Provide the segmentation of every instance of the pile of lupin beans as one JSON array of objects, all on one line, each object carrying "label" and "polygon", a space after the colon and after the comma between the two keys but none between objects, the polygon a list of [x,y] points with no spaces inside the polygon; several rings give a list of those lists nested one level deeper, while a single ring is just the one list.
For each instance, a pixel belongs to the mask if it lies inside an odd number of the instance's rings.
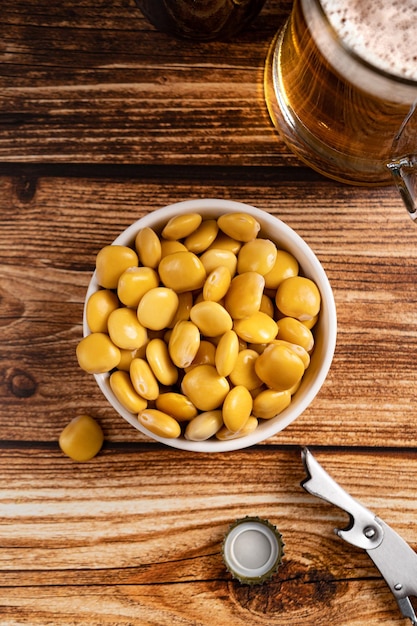
[{"label": "pile of lupin beans", "polygon": [[148,227],[139,230],[133,246],[109,245],[99,251],[96,261],[96,279],[101,288],[90,296],[86,304],[86,318],[91,333],[83,338],[77,346],[77,356],[80,367],[90,373],[109,373],[109,383],[115,397],[126,410],[136,415],[139,422],[150,432],[161,437],[174,438],[182,436],[191,441],[202,441],[213,437],[224,440],[245,436],[257,428],[259,420],[272,419],[289,405],[309,364],[314,342],[313,328],[319,316],[321,300],[317,284],[302,275],[296,258],[269,240],[260,236],[260,223],[247,213],[227,213],[217,218],[203,219],[197,212],[172,217],[159,233]]}]

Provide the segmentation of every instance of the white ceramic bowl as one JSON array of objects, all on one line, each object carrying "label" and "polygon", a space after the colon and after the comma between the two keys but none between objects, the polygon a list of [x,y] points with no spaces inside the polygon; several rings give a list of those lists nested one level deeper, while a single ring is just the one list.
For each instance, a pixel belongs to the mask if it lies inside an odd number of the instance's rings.
[{"label": "white ceramic bowl", "polygon": [[[132,245],[138,231],[147,226],[159,231],[172,216],[193,212],[199,213],[205,218],[214,217],[233,212],[245,212],[254,216],[261,225],[260,235],[270,239],[276,243],[278,247],[286,250],[296,258],[304,275],[312,279],[320,290],[322,303],[319,320],[314,329],[315,339],[315,347],[311,357],[311,362],[305,373],[300,386],[288,407],[273,419],[261,420],[255,431],[245,437],[224,441],[220,441],[214,438],[201,442],[188,441],[183,437],[176,439],[162,438],[150,432],[139,423],[135,416],[129,412],[118,402],[110,388],[108,374],[94,375],[97,383],[104,395],[117,412],[135,428],[152,439],[178,449],[202,452],[222,452],[246,448],[274,436],[295,420],[311,403],[319,391],[327,375],[332,361],[336,343],[337,325],[335,304],[332,290],[322,265],[306,242],[288,226],[273,215],[249,205],[233,201],[218,199],[197,199],[177,203],[158,209],[135,222],[119,235],[113,243],[120,245]],[[86,301],[99,287],[94,273],[86,295]],[[84,309],[83,335],[90,334]]]}]

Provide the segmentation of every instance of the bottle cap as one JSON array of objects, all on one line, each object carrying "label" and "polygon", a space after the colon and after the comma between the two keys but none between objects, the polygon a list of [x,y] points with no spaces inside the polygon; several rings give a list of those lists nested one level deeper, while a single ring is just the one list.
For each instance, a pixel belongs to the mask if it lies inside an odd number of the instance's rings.
[{"label": "bottle cap", "polygon": [[284,553],[284,545],[281,534],[268,520],[248,516],[237,520],[229,527],[223,542],[223,559],[228,570],[236,579],[245,584],[261,584],[272,576],[277,570],[282,561],[282,557]]}]

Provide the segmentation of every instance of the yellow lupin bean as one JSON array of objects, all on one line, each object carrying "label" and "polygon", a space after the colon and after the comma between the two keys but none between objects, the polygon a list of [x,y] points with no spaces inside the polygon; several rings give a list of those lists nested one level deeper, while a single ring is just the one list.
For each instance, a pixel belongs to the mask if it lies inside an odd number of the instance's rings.
[{"label": "yellow lupin bean", "polygon": [[239,346],[239,351],[245,350],[245,349],[249,348],[249,344],[245,341],[239,337],[238,336]]},{"label": "yellow lupin bean", "polygon": [[155,288],[159,285],[159,277],[156,271],[149,267],[130,267],[122,273],[118,281],[117,294],[120,301],[126,306],[136,308],[142,298],[150,289]]},{"label": "yellow lupin bean", "polygon": [[135,350],[146,344],[148,337],[146,328],[139,322],[136,313],[133,309],[125,308],[118,308],[109,315],[108,322],[108,333],[113,343],[121,349],[130,350]]},{"label": "yellow lupin bean", "polygon": [[208,337],[207,340],[208,341],[214,345],[216,347],[218,344],[221,338],[221,336],[214,336],[212,337]]},{"label": "yellow lupin bean", "polygon": [[228,268],[231,276],[235,276],[237,265],[237,257],[232,251],[225,249],[221,249],[211,248],[205,252],[199,257],[205,269],[207,275],[220,266],[224,266]]},{"label": "yellow lupin bean", "polygon": [[119,278],[124,271],[129,267],[134,266],[138,266],[138,257],[135,251],[127,246],[115,245],[109,245],[102,248],[98,253],[96,259],[96,278],[100,286],[107,289],[116,289]]},{"label": "yellow lupin bean", "polygon": [[208,248],[212,244],[216,237],[219,229],[216,220],[212,219],[209,219],[202,222],[200,225],[192,234],[185,238],[184,244],[188,250],[196,254],[200,254]]},{"label": "yellow lupin bean", "polygon": [[245,386],[239,385],[232,388],[227,395],[223,403],[222,412],[224,424],[228,430],[235,432],[239,431],[244,427],[252,412],[253,400],[249,391]]},{"label": "yellow lupin bean", "polygon": [[94,374],[106,373],[118,366],[121,356],[120,349],[113,343],[108,335],[104,333],[93,333],[83,338],[77,345],[76,352],[77,359],[81,369],[89,373]]},{"label": "yellow lupin bean", "polygon": [[310,356],[308,352],[301,345],[290,342],[280,339],[276,339],[270,343],[278,345],[280,344],[284,345],[290,348],[302,361],[305,369],[309,368],[310,362]]},{"label": "yellow lupin bean", "polygon": [[230,251],[236,255],[237,255],[243,243],[237,240],[230,237],[221,231],[219,231],[215,240],[211,245],[209,249],[222,249]]},{"label": "yellow lupin bean", "polygon": [[205,340],[201,340],[198,350],[190,366],[184,368],[186,372],[198,365],[208,364],[209,365],[215,365],[215,358],[216,348],[214,344],[209,341]]},{"label": "yellow lupin bean", "polygon": [[130,377],[135,391],[141,396],[147,400],[156,400],[159,394],[159,384],[149,365],[145,359],[138,358],[134,358],[131,363],[130,370]]},{"label": "yellow lupin bean", "polygon": [[248,342],[253,343],[267,343],[273,340],[276,336],[278,332],[278,326],[274,319],[267,314],[260,311],[257,311],[249,317],[242,319],[237,319],[234,321],[233,328],[239,337]]},{"label": "yellow lupin bean", "polygon": [[191,321],[184,320],[177,323],[172,330],[169,339],[168,347],[170,356],[173,362],[177,367],[186,368],[190,366],[196,356],[200,346],[200,333],[198,327]]},{"label": "yellow lupin bean", "polygon": [[270,345],[270,342],[266,343],[247,343],[247,348],[255,351],[259,354],[261,354],[267,346],[268,345]]},{"label": "yellow lupin bean", "polygon": [[60,435],[59,440],[59,445],[63,453],[75,461],[84,462],[93,458],[100,450],[103,444],[104,438],[103,432],[99,424],[90,415],[80,415],[71,420],[63,430]]},{"label": "yellow lupin bean", "polygon": [[240,319],[248,317],[260,309],[264,286],[264,277],[255,272],[246,272],[236,276],[232,280],[228,291],[225,297],[225,307],[233,319]]},{"label": "yellow lupin bean", "polygon": [[223,425],[222,410],[213,410],[200,413],[187,424],[184,435],[186,439],[193,441],[203,441],[208,439],[214,435]]},{"label": "yellow lupin bean", "polygon": [[178,377],[178,370],[173,363],[169,354],[168,347],[164,340],[158,338],[154,338],[146,345],[146,359],[150,366],[153,373],[160,383],[166,386],[174,385],[177,381]]},{"label": "yellow lupin bean", "polygon": [[265,390],[265,385],[261,384],[263,385],[254,389],[250,390],[250,393],[253,399],[255,399],[260,392],[261,394],[261,391]]},{"label": "yellow lupin bean", "polygon": [[188,214],[184,214],[173,217],[169,220],[163,229],[161,234],[164,239],[171,240],[175,240],[182,239],[188,236],[198,228],[202,221],[201,215],[194,213],[190,213]]},{"label": "yellow lupin bean", "polygon": [[248,242],[255,239],[260,229],[260,225],[255,218],[248,214],[236,212],[238,213],[231,213],[220,216],[217,221],[219,228],[228,236],[239,241]]},{"label": "yellow lupin bean", "polygon": [[220,265],[209,273],[203,287],[203,299],[211,301],[218,302],[225,296],[230,286],[232,278],[229,269],[225,266]]},{"label": "yellow lupin bean", "polygon": [[304,373],[304,365],[300,357],[289,347],[282,344],[271,344],[265,348],[264,352],[258,357],[255,363],[255,371],[258,377],[270,388],[279,391],[289,389],[300,380]]},{"label": "yellow lupin bean", "polygon": [[317,315],[308,320],[303,320],[302,323],[310,330],[312,330],[319,318],[319,317],[318,313]]},{"label": "yellow lupin bean", "polygon": [[278,327],[278,333],[277,338],[285,340],[302,346],[307,352],[311,352],[314,346],[314,337],[311,331],[300,321],[292,317],[284,317],[279,320]]},{"label": "yellow lupin bean", "polygon": [[[180,422],[187,422],[184,436],[192,441],[202,441],[214,436],[221,440],[243,437],[256,429],[259,419],[270,419],[281,413],[290,403],[310,362],[309,354],[314,348],[314,336],[311,330],[318,320],[320,309],[320,293],[314,282],[299,275],[298,261],[289,253],[278,249],[270,240],[259,237],[260,223],[247,213],[229,213],[218,218],[203,220],[201,215],[195,213],[175,216],[163,227],[161,235],[149,227],[138,232],[132,248],[114,245],[103,248],[97,256],[96,278],[102,288],[86,304],[86,320],[93,332],[77,346],[77,357],[82,368],[93,373],[110,373],[109,385],[121,405],[138,416],[138,421],[156,435],[164,437],[180,437]],[[160,384],[167,390],[161,395]]]},{"label": "yellow lupin bean", "polygon": [[165,287],[157,287],[148,291],[142,298],[139,303],[137,311],[137,317],[140,323],[145,327],[152,330],[161,330],[168,327],[173,319],[178,308],[179,302],[177,293],[172,289]]},{"label": "yellow lupin bean", "polygon": [[201,333],[207,337],[215,337],[223,334],[232,329],[233,321],[226,309],[217,302],[209,301],[203,301],[191,307],[190,316],[191,321],[199,328]]},{"label": "yellow lupin bean", "polygon": [[192,292],[183,292],[178,294],[178,305],[177,310],[172,320],[168,326],[168,328],[173,328],[177,322],[187,320],[189,320],[190,312],[193,305],[193,296]]},{"label": "yellow lupin bean", "polygon": [[237,270],[239,274],[251,271],[264,275],[271,271],[275,264],[277,253],[276,245],[271,241],[266,239],[258,238],[243,245],[239,252],[238,257]]},{"label": "yellow lupin bean", "polygon": [[152,228],[146,227],[140,230],[136,236],[135,241],[135,248],[138,254],[142,266],[152,268],[156,268],[160,262],[162,253],[161,250],[161,243],[159,238],[155,231]]},{"label": "yellow lupin bean", "polygon": [[220,407],[230,389],[229,383],[226,378],[219,375],[215,367],[210,365],[199,365],[185,374],[181,386],[182,393],[186,395],[196,407],[202,411],[208,411],[216,409]]},{"label": "yellow lupin bean", "polygon": [[302,379],[299,379],[289,390],[289,391],[292,397],[294,395],[300,386],[302,381]]},{"label": "yellow lupin bean", "polygon": [[250,391],[259,387],[262,385],[262,380],[257,375],[255,369],[255,364],[259,356],[256,351],[249,349],[244,349],[239,352],[235,366],[229,376],[229,378],[233,385],[243,385]]},{"label": "yellow lupin bean", "polygon": [[181,428],[178,422],[171,416],[157,409],[148,408],[138,413],[138,421],[149,431],[158,436],[165,438],[176,438],[180,436],[181,432]]},{"label": "yellow lupin bean", "polygon": [[[146,356],[146,344],[147,346],[146,342],[145,344],[136,350],[134,352],[132,355],[132,359],[135,358],[145,358]],[[150,335],[152,331],[149,331],[148,334],[148,340],[150,340]]]},{"label": "yellow lupin bean", "polygon": [[239,340],[237,335],[233,329],[225,332],[219,341],[215,350],[215,365],[218,373],[222,376],[228,376],[233,370],[237,362],[239,351]]},{"label": "yellow lupin bean", "polygon": [[158,267],[160,278],[163,284],[168,287],[179,293],[187,291],[191,291],[202,288],[206,278],[206,271],[199,257],[191,252],[187,251],[185,252],[177,252],[163,257]]},{"label": "yellow lupin bean", "polygon": [[270,419],[281,413],[284,409],[288,407],[291,401],[291,394],[289,390],[277,391],[270,389],[265,389],[255,396],[253,403],[253,415],[259,418],[266,419]]},{"label": "yellow lupin bean", "polygon": [[309,320],[314,317],[319,313],[321,301],[320,293],[317,286],[311,279],[300,276],[296,276],[285,279],[279,286],[276,295],[276,304],[279,310],[286,316],[294,317],[301,321]]},{"label": "yellow lupin bean", "polygon": [[261,300],[260,308],[259,310],[264,313],[270,316],[270,317],[274,317],[274,304],[271,299],[267,295],[263,294]]},{"label": "yellow lupin bean", "polygon": [[87,323],[91,332],[107,332],[107,321],[111,312],[119,307],[119,300],[114,292],[106,289],[102,289],[92,294],[89,298],[86,305],[86,317]]},{"label": "yellow lupin bean", "polygon": [[[146,343],[141,348],[137,350],[133,350],[121,349],[120,350],[121,357],[118,365],[117,366],[118,370],[129,371],[131,362],[135,357],[140,357],[145,355],[145,349]],[[142,349],[143,351],[141,355]]]},{"label": "yellow lupin bean", "polygon": [[109,381],[110,387],[120,404],[127,410],[132,413],[137,413],[147,407],[147,400],[137,394],[132,384],[129,374],[125,371],[117,370],[110,375]]},{"label": "yellow lupin bean", "polygon": [[294,256],[283,250],[277,250],[277,254],[275,263],[273,267],[265,276],[265,285],[267,289],[277,289],[280,283],[287,278],[298,275],[299,265]]},{"label": "yellow lupin bean", "polygon": [[224,441],[231,440],[239,438],[246,436],[251,433],[257,428],[258,424],[258,419],[251,415],[242,429],[236,432],[230,430],[225,426],[220,429],[215,435],[218,440]]},{"label": "yellow lupin bean", "polygon": [[168,255],[173,253],[182,251],[187,252],[187,249],[183,243],[179,241],[175,240],[170,241],[161,239],[161,259]]},{"label": "yellow lupin bean", "polygon": [[175,392],[165,392],[167,393],[160,394],[156,400],[156,408],[170,415],[181,422],[188,421],[197,416],[198,412],[196,407],[192,403],[185,395]]}]

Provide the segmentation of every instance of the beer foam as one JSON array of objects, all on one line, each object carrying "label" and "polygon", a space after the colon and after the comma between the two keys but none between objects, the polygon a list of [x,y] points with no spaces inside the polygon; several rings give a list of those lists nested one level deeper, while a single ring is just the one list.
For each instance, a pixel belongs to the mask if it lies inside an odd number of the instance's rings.
[{"label": "beer foam", "polygon": [[417,13],[417,0],[320,0],[332,26],[345,46],[369,63],[380,70],[404,79],[411,79],[417,81],[417,39],[416,35]]}]

